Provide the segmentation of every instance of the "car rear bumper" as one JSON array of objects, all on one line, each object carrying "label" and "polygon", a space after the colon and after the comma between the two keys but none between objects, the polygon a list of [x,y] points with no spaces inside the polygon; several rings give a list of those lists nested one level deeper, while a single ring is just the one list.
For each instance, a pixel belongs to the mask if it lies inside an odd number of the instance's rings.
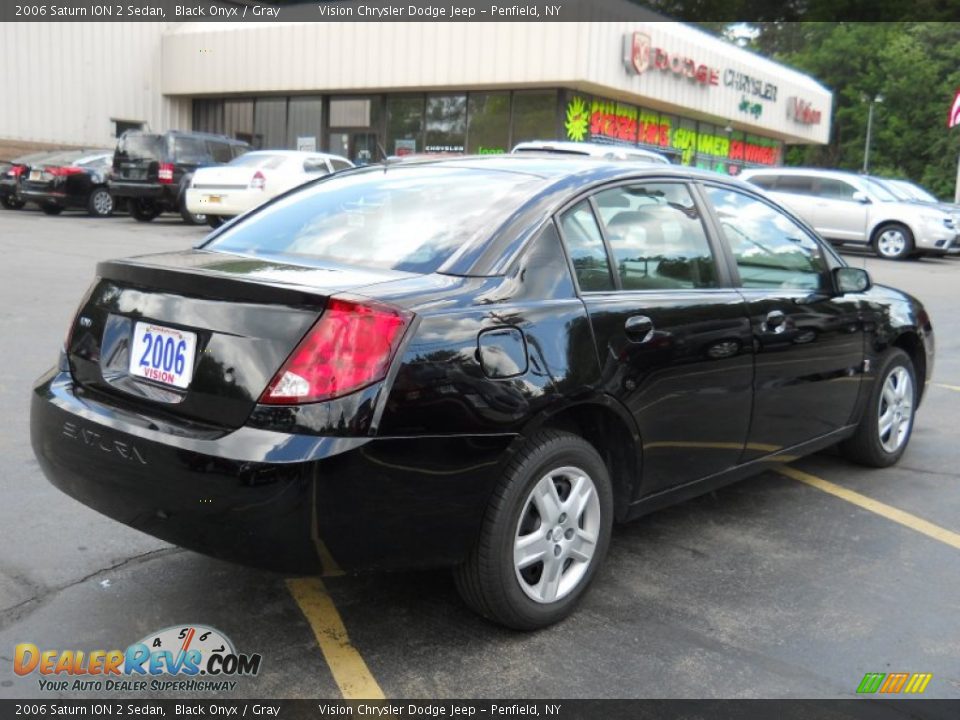
[{"label": "car rear bumper", "polygon": [[120,409],[78,391],[69,373],[53,369],[35,384],[31,408],[31,441],[43,473],[59,489],[102,514],[169,542],[216,557],[287,572],[334,572],[451,565],[461,561],[477,536],[486,504],[513,436],[437,438],[344,438],[286,434],[246,427],[230,432],[192,434],[161,429],[143,416]]},{"label": "car rear bumper", "polygon": [[176,185],[144,182],[133,182],[118,180],[112,180],[107,184],[111,194],[116,198],[146,199],[176,205],[179,190]]},{"label": "car rear bumper", "polygon": [[[235,216],[254,208],[269,199],[261,190],[235,189],[230,188],[220,189],[204,189],[189,188],[186,192],[186,201],[187,209],[192,213],[202,214]],[[210,200],[217,197],[216,201]]]}]

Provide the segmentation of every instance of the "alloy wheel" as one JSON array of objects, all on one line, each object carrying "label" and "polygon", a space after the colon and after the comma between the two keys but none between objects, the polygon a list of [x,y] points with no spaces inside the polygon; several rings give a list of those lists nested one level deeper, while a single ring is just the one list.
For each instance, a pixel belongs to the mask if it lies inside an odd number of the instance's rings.
[{"label": "alloy wheel", "polygon": [[99,190],[95,192],[93,199],[93,205],[97,214],[102,216],[110,214],[113,210],[113,200],[111,195],[107,191]]},{"label": "alloy wheel", "polygon": [[894,258],[901,256],[904,252],[907,245],[907,241],[903,231],[896,229],[887,229],[878,237],[878,247],[883,257]]},{"label": "alloy wheel", "polygon": [[887,453],[894,453],[905,443],[910,427],[913,409],[913,383],[909,373],[903,366],[896,366],[886,378],[879,398],[878,427],[880,444]]},{"label": "alloy wheel", "polygon": [[600,502],[594,482],[586,472],[577,467],[567,466],[553,470],[544,476],[535,484],[524,503],[514,539],[514,565],[516,576],[524,593],[534,601],[545,604],[555,602],[574,590],[586,574],[595,554],[601,525]]}]

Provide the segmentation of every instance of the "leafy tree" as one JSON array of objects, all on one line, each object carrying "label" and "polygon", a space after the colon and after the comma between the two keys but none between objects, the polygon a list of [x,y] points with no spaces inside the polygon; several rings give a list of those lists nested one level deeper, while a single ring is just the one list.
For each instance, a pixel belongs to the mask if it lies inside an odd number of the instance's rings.
[{"label": "leafy tree", "polygon": [[953,196],[957,158],[960,153],[960,128],[946,130],[946,115],[960,80],[960,23],[920,22],[868,23],[851,22],[823,23],[810,22],[794,23],[773,22],[756,24],[751,47],[813,76],[835,93],[830,144],[825,146],[795,146],[788,151],[787,164],[861,170],[870,100],[881,95],[884,101],[875,105],[870,158],[870,173],[907,178],[924,185],[940,197]]}]

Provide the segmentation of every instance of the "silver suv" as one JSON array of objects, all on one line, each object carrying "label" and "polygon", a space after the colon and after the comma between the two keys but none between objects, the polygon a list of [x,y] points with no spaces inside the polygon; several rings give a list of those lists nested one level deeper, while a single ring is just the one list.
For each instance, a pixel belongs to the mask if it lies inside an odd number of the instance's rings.
[{"label": "silver suv", "polygon": [[852,173],[814,169],[779,168],[775,169],[748,169],[743,171],[741,178],[768,191],[771,196],[789,207],[806,220],[825,238],[835,243],[868,245],[882,258],[901,259],[916,255],[944,256],[960,240],[953,216],[938,208],[900,200],[881,185]]}]

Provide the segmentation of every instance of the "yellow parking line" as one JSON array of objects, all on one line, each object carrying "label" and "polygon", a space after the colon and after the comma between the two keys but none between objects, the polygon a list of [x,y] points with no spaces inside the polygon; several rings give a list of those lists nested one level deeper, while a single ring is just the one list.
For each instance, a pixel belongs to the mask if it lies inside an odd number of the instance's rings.
[{"label": "yellow parking line", "polygon": [[940,383],[932,383],[933,385],[947,389],[960,392],[960,386],[953,385]]},{"label": "yellow parking line", "polygon": [[341,617],[323,583],[319,578],[287,579],[287,586],[310,624],[318,643],[344,699],[349,700],[357,699],[378,700],[385,699],[385,695],[357,650],[351,643]]},{"label": "yellow parking line", "polygon": [[777,468],[777,472],[840,498],[858,506],[955,548],[960,550],[960,535],[909,513],[823,479],[790,467]]}]

